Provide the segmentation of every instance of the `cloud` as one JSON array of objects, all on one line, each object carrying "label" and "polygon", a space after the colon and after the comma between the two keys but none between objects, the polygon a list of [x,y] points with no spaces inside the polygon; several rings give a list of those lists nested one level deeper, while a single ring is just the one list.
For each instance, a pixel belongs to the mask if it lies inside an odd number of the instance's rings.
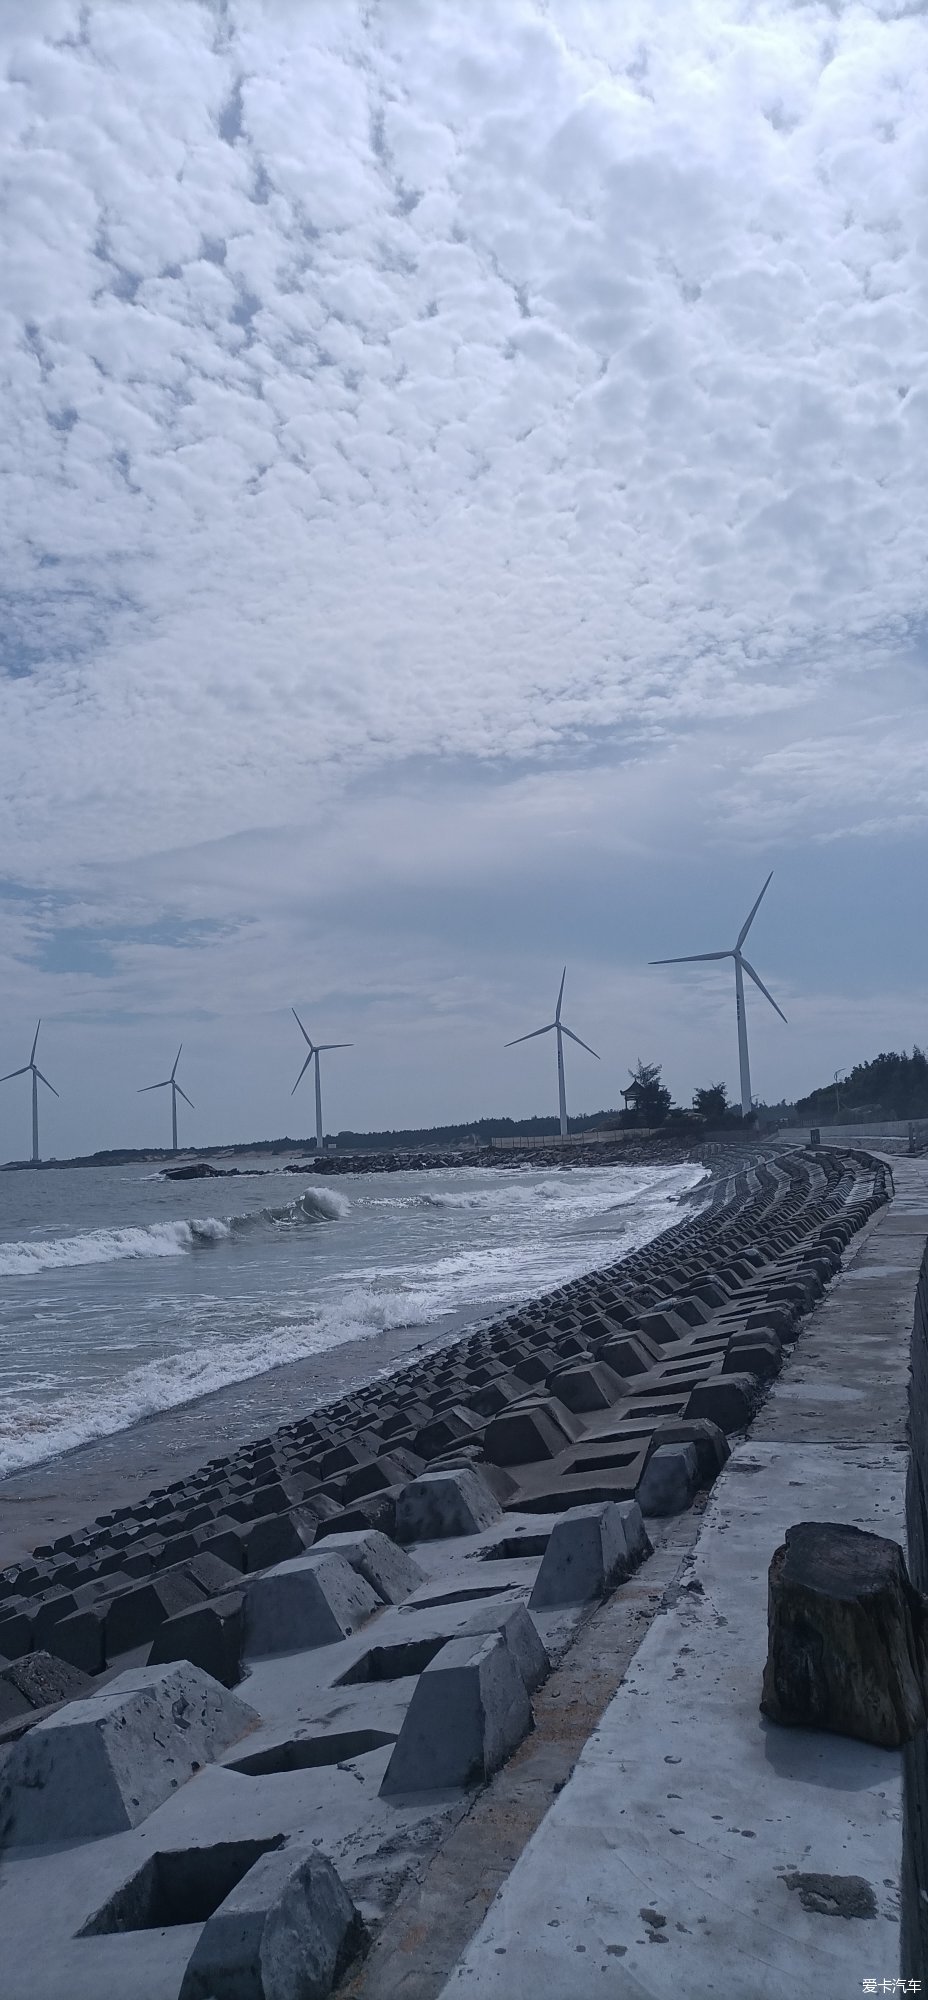
[{"label": "cloud", "polygon": [[[565,0],[387,0],[380,6],[201,0],[43,0],[0,21],[6,235],[0,247],[3,593],[0,717],[3,864],[18,882],[60,898],[58,928],[103,936],[120,1005],[139,1004],[143,965],[181,1005],[233,949],[242,979],[269,922],[284,963],[297,957],[303,857],[333,886],[382,879],[383,898],[418,895],[420,916],[479,872],[530,882],[530,841],[567,910],[584,871],[749,844],[913,832],[923,825],[923,539],[928,391],[923,354],[926,19],[902,0],[699,0],[689,8]],[[52,919],[39,908],[7,932],[7,954],[28,987]],[[200,919],[230,927],[170,946],[151,927]],[[619,853],[609,826],[610,791],[623,810]],[[446,947],[436,914],[431,979]]]}]

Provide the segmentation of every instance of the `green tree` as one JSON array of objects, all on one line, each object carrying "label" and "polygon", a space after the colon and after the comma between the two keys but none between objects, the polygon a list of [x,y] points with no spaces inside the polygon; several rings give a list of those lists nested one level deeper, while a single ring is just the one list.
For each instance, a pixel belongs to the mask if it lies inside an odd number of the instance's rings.
[{"label": "green tree", "polygon": [[666,1120],[671,1107],[671,1092],[661,1083],[661,1065],[644,1063],[639,1057],[635,1070],[630,1071],[634,1096],[631,1100],[637,1113],[637,1122],[646,1127],[658,1126]]},{"label": "green tree", "polygon": [[722,1126],[732,1113],[727,1096],[727,1088],[724,1082],[718,1082],[709,1086],[697,1088],[693,1097],[693,1110],[712,1127]]}]

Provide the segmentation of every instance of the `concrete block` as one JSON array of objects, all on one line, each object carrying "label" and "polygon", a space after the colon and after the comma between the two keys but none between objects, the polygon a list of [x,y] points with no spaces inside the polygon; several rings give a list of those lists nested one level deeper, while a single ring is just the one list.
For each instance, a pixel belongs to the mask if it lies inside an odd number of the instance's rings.
[{"label": "concrete block", "polygon": [[12,1748],[0,1772],[0,1848],[99,1837],[137,1825],[204,1764],[211,1761],[259,1721],[254,1711],[194,1666],[183,1664],[130,1669],[94,1695],[69,1704],[35,1727]]},{"label": "concrete block", "polygon": [[320,1853],[285,1846],[260,1858],[208,1919],[185,1970],[178,2000],[326,2000],[363,1944],[363,1925],[352,1901],[331,1863]]},{"label": "concrete block", "polygon": [[532,1618],[524,1603],[511,1603],[503,1607],[487,1604],[474,1613],[464,1626],[461,1636],[481,1635],[492,1632],[500,1632],[529,1694],[533,1693],[542,1685],[550,1670],[548,1654]]},{"label": "concrete block", "polygon": [[28,1600],[12,1598],[6,1601],[0,1611],[0,1650],[8,1658],[18,1657],[32,1650],[34,1644],[33,1615]]},{"label": "concrete block", "polygon": [[202,1595],[208,1598],[218,1597],[238,1588],[241,1583],[241,1565],[230,1563],[210,1551],[204,1550],[195,1557],[186,1561],[183,1566],[183,1574],[198,1587]]},{"label": "concrete block", "polygon": [[760,1386],[754,1375],[738,1373],[716,1377],[696,1386],[690,1394],[684,1414],[686,1418],[707,1417],[728,1434],[747,1428],[757,1409],[762,1396]]},{"label": "concrete block", "polygon": [[684,1418],[674,1422],[663,1422],[654,1430],[651,1452],[664,1445],[684,1443],[692,1443],[696,1450],[700,1485],[711,1484],[730,1456],[730,1448],[724,1433],[718,1425],[706,1418]]},{"label": "concrete block", "polygon": [[425,1581],[425,1574],[407,1553],[384,1534],[371,1529],[360,1532],[333,1533],[325,1539],[325,1550],[342,1556],[384,1603],[398,1604],[404,1601]]},{"label": "concrete block", "polygon": [[396,1530],[398,1542],[406,1543],[479,1533],[501,1518],[502,1510],[497,1499],[475,1468],[461,1467],[448,1471],[437,1471],[426,1473],[403,1489],[397,1499]]},{"label": "concrete block", "polygon": [[344,1533],[365,1532],[373,1528],[391,1540],[395,1539],[396,1513],[396,1500],[402,1485],[360,1499],[343,1508],[336,1507],[331,1515],[319,1522],[315,1531],[314,1545],[318,1547],[324,1541],[330,1540],[333,1535]]},{"label": "concrete block", "polygon": [[540,1610],[568,1604],[578,1604],[598,1599],[629,1574],[633,1566],[620,1503],[607,1501],[573,1509],[554,1523],[529,1602],[530,1610]]},{"label": "concrete block", "polygon": [[627,1377],[649,1372],[662,1360],[662,1349],[657,1341],[637,1330],[631,1330],[622,1336],[609,1338],[598,1343],[596,1350],[597,1358],[603,1360],[620,1376]]},{"label": "concrete block", "polygon": [[68,1662],[89,1676],[100,1673],[106,1665],[105,1626],[107,1603],[89,1605],[75,1612],[55,1626],[52,1641],[56,1657]]},{"label": "concrete block", "polygon": [[649,1459],[636,1496],[642,1514],[646,1516],[666,1516],[682,1512],[690,1503],[699,1485],[698,1461],[695,1446],[691,1443],[661,1445]]},{"label": "concrete block", "polygon": [[459,1637],[445,1645],[420,1675],[381,1786],[381,1794],[390,1795],[457,1788],[484,1782],[507,1758],[533,1725],[529,1695],[502,1633],[498,1629],[482,1636]]},{"label": "concrete block", "polygon": [[73,1666],[44,1651],[36,1651],[13,1662],[0,1664],[0,1717],[22,1712],[16,1704],[23,1703],[27,1712],[73,1700],[92,1687],[90,1677]]},{"label": "concrete block", "polygon": [[558,1400],[553,1397],[543,1401],[513,1406],[490,1422],[484,1436],[484,1450],[488,1459],[502,1466],[528,1464],[558,1456],[575,1437],[577,1428],[573,1423],[564,1424],[560,1421]]},{"label": "concrete block", "polygon": [[168,1619],[157,1631],[148,1654],[148,1664],[153,1665],[186,1659],[228,1688],[236,1686],[243,1676],[245,1636],[244,1592],[241,1587],[235,1591],[203,1602]]},{"label": "concrete block", "polygon": [[617,1503],[622,1517],[629,1560],[632,1568],[636,1568],[653,1553],[652,1545],[648,1536],[641,1510],[637,1500],[625,1500]]},{"label": "concrete block", "polygon": [[202,1602],[206,1593],[193,1579],[179,1570],[167,1570],[160,1576],[151,1577],[109,1601],[106,1608],[105,1646],[108,1659],[149,1642],[160,1624],[180,1611]]},{"label": "concrete block", "polygon": [[481,1480],[504,1508],[517,1489],[517,1479],[503,1467],[487,1461],[482,1455],[482,1446],[466,1446],[443,1456],[432,1469],[436,1471],[445,1471],[463,1466],[474,1466]]},{"label": "concrete block", "polygon": [[474,1412],[459,1405],[452,1405],[431,1421],[417,1430],[413,1441],[414,1449],[421,1459],[430,1460],[449,1449],[457,1443],[472,1438],[479,1426],[479,1421]]},{"label": "concrete block", "polygon": [[33,1618],[33,1648],[43,1648],[53,1641],[52,1637],[55,1626],[79,1608],[72,1591],[56,1589],[35,1603]]},{"label": "concrete block", "polygon": [[548,1376],[548,1385],[553,1393],[571,1412],[578,1414],[610,1408],[630,1394],[630,1384],[604,1361],[592,1361],[585,1363],[574,1363],[560,1368]]},{"label": "concrete block", "polygon": [[250,1658],[295,1652],[332,1643],[353,1633],[383,1602],[343,1556],[330,1554],[325,1543],[318,1550],[278,1565],[246,1585],[245,1614],[245,1651]]},{"label": "concrete block", "polygon": [[305,1502],[287,1512],[270,1514],[240,1525],[244,1568],[249,1575],[299,1556],[311,1546],[315,1529],[315,1504],[310,1515],[305,1512],[309,1503]]},{"label": "concrete block", "polygon": [[722,1364],[723,1375],[747,1372],[764,1382],[772,1380],[782,1368],[782,1347],[778,1335],[772,1329],[758,1330],[737,1335],[730,1340]]}]

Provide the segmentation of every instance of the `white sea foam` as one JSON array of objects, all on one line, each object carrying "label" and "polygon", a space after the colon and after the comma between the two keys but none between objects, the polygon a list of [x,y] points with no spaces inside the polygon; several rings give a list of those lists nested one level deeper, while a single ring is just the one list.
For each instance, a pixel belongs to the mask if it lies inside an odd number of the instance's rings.
[{"label": "white sea foam", "polygon": [[351,1206],[337,1190],[308,1188],[288,1204],[224,1218],[212,1217],[165,1220],[141,1227],[98,1228],[75,1235],[42,1239],[28,1239],[0,1244],[0,1276],[28,1276],[52,1269],[111,1263],[127,1259],[180,1257],[202,1245],[222,1243],[237,1234],[262,1227],[294,1227],[307,1223],[341,1219]]},{"label": "white sea foam", "polygon": [[[635,1249],[678,1218],[677,1199],[701,1179],[698,1168],[587,1171],[540,1176],[488,1169],[476,1188],[461,1187],[455,1174],[395,1178],[388,1194],[381,1181],[352,1179],[352,1203],[333,1187],[306,1187],[285,1204],[236,1216],[151,1220],[144,1226],[99,1229],[0,1245],[0,1276],[48,1272],[45,1288],[9,1286],[7,1315],[0,1310],[0,1472],[18,1470],[213,1392],[358,1340],[371,1342],[374,1372],[377,1336],[408,1325],[439,1342],[450,1315],[494,1313]],[[77,1293],[67,1280],[67,1267],[148,1258],[165,1260],[132,1295],[134,1319],[125,1317],[125,1278],[101,1276],[97,1291]],[[253,1244],[257,1255],[234,1264],[220,1252],[230,1238]],[[199,1254],[209,1261],[205,1282],[169,1262]],[[338,1221],[352,1208],[354,1227],[344,1234],[303,1227]],[[19,1304],[31,1300],[28,1319]]]}]

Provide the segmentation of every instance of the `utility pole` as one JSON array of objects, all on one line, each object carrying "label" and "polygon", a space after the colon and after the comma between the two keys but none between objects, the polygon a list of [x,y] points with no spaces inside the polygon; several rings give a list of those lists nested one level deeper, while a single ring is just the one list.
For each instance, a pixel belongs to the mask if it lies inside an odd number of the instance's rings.
[{"label": "utility pole", "polygon": [[840,1123],[840,1105],[839,1082],[844,1073],[840,1069],[835,1071],[834,1078],[836,1109],[836,1118]]}]

